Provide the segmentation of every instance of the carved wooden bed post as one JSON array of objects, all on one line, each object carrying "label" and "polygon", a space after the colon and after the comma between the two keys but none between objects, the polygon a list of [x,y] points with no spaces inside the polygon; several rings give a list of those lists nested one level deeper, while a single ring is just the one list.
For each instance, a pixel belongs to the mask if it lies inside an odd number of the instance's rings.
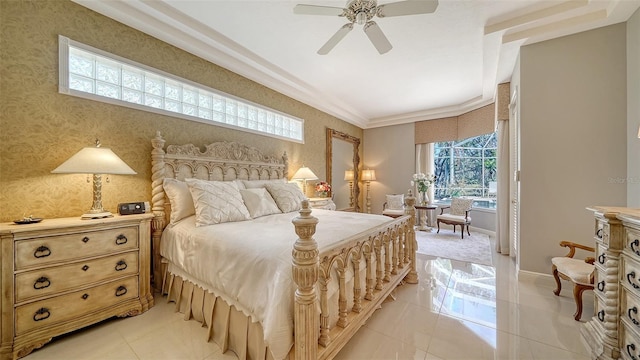
[{"label": "carved wooden bed post", "polygon": [[319,264],[319,254],[317,242],[312,237],[315,233],[318,219],[312,216],[308,200],[304,200],[298,217],[292,220],[296,233],[299,237],[295,242],[292,253],[293,257],[293,278],[296,285],[294,310],[295,342],[295,356],[297,360],[317,358],[319,315],[316,309],[317,296],[316,291],[316,284],[318,280]]},{"label": "carved wooden bed post", "polygon": [[416,219],[415,200],[413,196],[411,191],[409,191],[408,195],[405,199],[405,214],[410,215],[410,218],[408,224],[409,229],[406,233],[410,237],[405,241],[409,244],[410,264],[411,268],[405,279],[407,283],[414,284],[418,284],[418,279],[416,263],[417,240],[416,239],[414,227]]},{"label": "carved wooden bed post", "polygon": [[165,153],[164,148],[165,141],[162,137],[160,131],[156,131],[156,137],[151,141],[153,149],[151,153],[152,167],[152,210],[154,214],[151,225],[152,229],[152,270],[153,268],[152,277],[153,284],[156,289],[160,289],[162,285],[161,281],[162,277],[160,261],[161,261],[159,249],[162,232],[165,226],[165,193],[163,189],[163,182],[165,175],[165,170],[164,157]]}]

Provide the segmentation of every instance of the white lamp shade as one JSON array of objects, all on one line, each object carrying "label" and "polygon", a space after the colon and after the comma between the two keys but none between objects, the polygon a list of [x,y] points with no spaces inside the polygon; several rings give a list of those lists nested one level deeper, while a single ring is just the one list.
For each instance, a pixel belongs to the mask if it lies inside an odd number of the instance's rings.
[{"label": "white lamp shade", "polygon": [[110,149],[101,147],[87,147],[82,149],[62,164],[52,171],[52,173],[69,173],[92,174],[104,174],[125,175],[136,174],[136,172],[131,168]]},{"label": "white lamp shade", "polygon": [[295,180],[315,180],[319,178],[307,167],[302,166],[293,176],[292,179]]},{"label": "white lamp shade", "polygon": [[367,169],[362,171],[362,181],[375,181],[376,179],[375,170],[369,169]]},{"label": "white lamp shade", "polygon": [[347,181],[353,181],[354,179],[354,171],[352,170],[346,170],[345,173],[344,180]]}]

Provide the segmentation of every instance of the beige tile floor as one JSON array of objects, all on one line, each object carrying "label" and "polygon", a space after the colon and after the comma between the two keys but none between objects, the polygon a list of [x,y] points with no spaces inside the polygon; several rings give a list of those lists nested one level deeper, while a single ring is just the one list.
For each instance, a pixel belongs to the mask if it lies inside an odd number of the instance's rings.
[{"label": "beige tile floor", "polygon": [[[377,311],[368,322],[337,356],[339,360],[358,359],[589,359],[580,339],[579,330],[582,323],[573,320],[574,306],[570,284],[566,283],[561,297],[553,296],[553,279],[516,280],[513,260],[498,254],[493,254],[493,266],[482,265],[432,258],[418,253],[418,269],[420,280],[419,285],[404,285],[398,288],[396,301],[383,304],[383,311]],[[26,357],[25,360],[53,359],[236,359],[233,353],[222,354],[218,345],[205,342],[205,331],[195,321],[185,321],[161,296],[156,296],[156,305],[146,313],[136,317],[110,320],[57,339]],[[592,292],[587,292],[583,320],[593,313]]]}]

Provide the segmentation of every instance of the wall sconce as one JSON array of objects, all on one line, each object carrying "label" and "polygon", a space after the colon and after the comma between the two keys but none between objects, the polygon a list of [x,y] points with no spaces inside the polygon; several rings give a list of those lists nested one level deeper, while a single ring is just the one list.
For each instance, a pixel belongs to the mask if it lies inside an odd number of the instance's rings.
[{"label": "wall sconce", "polygon": [[318,178],[309,168],[304,166],[299,169],[298,169],[294,175],[293,174],[292,180],[302,180],[303,182],[303,192],[306,197],[307,195],[307,180],[317,180]]},{"label": "wall sconce", "polygon": [[367,208],[367,213],[371,213],[370,191],[370,182],[376,180],[375,170],[369,169],[367,169],[362,171],[362,180],[366,183],[367,187],[367,193],[366,197],[367,203],[366,202]]},{"label": "wall sconce", "polygon": [[353,195],[353,187],[354,175],[354,171],[352,170],[345,170],[344,180],[349,182],[349,190],[350,198],[349,207],[353,207],[354,202]]},{"label": "wall sconce", "polygon": [[81,216],[82,219],[93,219],[113,216],[111,212],[105,210],[102,205],[101,190],[102,185],[101,174],[110,174],[121,175],[136,174],[136,172],[132,169],[114,153],[111,149],[101,147],[99,140],[96,140],[96,147],[86,147],[82,149],[51,172],[54,173],[93,174],[93,206],[89,211]]}]

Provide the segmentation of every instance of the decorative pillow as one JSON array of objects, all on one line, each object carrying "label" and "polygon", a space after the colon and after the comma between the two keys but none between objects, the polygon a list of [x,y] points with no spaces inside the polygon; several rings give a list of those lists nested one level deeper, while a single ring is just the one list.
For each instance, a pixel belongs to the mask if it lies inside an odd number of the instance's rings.
[{"label": "decorative pillow", "polygon": [[273,184],[286,183],[286,181],[283,177],[282,179],[277,179],[255,180],[240,180],[243,184],[245,189],[256,188],[263,188],[268,184]]},{"label": "decorative pillow", "polygon": [[392,210],[403,210],[404,208],[404,197],[403,193],[398,195],[386,195],[387,209]]},{"label": "decorative pillow", "polygon": [[196,226],[203,226],[221,223],[247,220],[251,218],[236,184],[231,181],[208,181],[196,179],[185,179],[193,198],[196,217]]},{"label": "decorative pillow", "polygon": [[277,205],[268,191],[264,188],[253,188],[249,189],[240,189],[240,192],[246,206],[252,218],[255,218],[272,214],[281,213],[281,212]]},{"label": "decorative pillow", "polygon": [[293,183],[270,183],[265,185],[266,188],[269,192],[282,212],[285,213],[301,210],[301,202],[307,198],[302,192],[297,184]]},{"label": "decorative pillow", "polygon": [[163,181],[163,187],[171,205],[170,224],[174,225],[179,221],[184,218],[195,214],[194,202],[192,196],[186,183],[175,179],[165,178]]}]

